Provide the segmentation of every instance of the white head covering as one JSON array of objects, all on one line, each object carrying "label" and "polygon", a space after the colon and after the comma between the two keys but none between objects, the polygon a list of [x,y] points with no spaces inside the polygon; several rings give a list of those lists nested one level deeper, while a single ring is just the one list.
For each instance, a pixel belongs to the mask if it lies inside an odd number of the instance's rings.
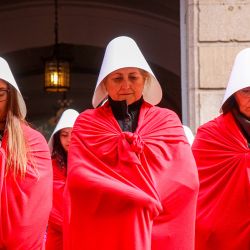
[{"label": "white head covering", "polygon": [[194,140],[194,136],[191,130],[188,126],[184,125],[183,124],[183,128],[186,136],[190,145],[192,145],[192,144]]},{"label": "white head covering", "polygon": [[246,48],[239,52],[236,57],[234,63],[229,80],[225,93],[222,105],[227,101],[230,96],[231,96],[239,90],[250,86],[250,48]]},{"label": "white head covering", "polygon": [[64,128],[72,128],[79,114],[76,110],[72,109],[66,109],[62,114],[50,138],[48,143],[50,150],[51,154],[53,149],[54,137],[55,133],[56,133],[60,130]]},{"label": "white head covering", "polygon": [[0,57],[0,79],[1,79],[5,81],[14,87],[17,91],[18,95],[17,94],[18,100],[18,104],[20,108],[21,113],[23,118],[25,118],[27,112],[25,103],[22,96],[17,84],[11,71],[9,66],[7,62],[4,58]]},{"label": "white head covering", "polygon": [[151,69],[134,40],[130,38],[125,36],[121,36],[111,40],[107,46],[102,64],[97,82],[92,101],[93,107],[97,107],[100,103],[108,94],[105,87],[103,83],[104,78],[109,74],[114,71],[122,68],[129,67],[134,67],[142,69],[148,72],[150,75],[146,81],[144,87],[143,94],[144,100],[154,105],[158,104],[161,100],[162,96],[162,90],[160,85],[158,81],[155,77]]}]

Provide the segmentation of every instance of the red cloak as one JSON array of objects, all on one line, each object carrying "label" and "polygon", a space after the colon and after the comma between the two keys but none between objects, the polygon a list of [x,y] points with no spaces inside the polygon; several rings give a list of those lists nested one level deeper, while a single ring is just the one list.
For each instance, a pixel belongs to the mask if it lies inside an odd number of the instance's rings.
[{"label": "red cloak", "polygon": [[1,195],[0,206],[0,249],[17,250],[39,250],[43,249],[44,237],[49,216],[52,205],[52,173],[51,160],[48,146],[44,137],[38,132],[26,125],[23,125],[24,136],[25,136],[30,153],[33,157],[28,159],[27,170],[25,177],[22,179],[19,175],[15,178],[10,171],[6,176],[5,171],[5,163],[8,156],[6,153],[6,137],[5,135],[0,150],[0,160],[1,164],[0,175],[0,191]]},{"label": "red cloak", "polygon": [[198,169],[200,181],[200,189],[198,198],[196,232],[196,249],[201,250],[229,250],[250,250],[250,177],[248,172],[250,165],[250,150],[245,139],[237,125],[231,113],[217,117],[199,128],[194,142],[192,147]]},{"label": "red cloak", "polygon": [[63,196],[66,179],[66,168],[60,168],[57,162],[54,158],[52,161],[53,171],[53,206],[50,214],[47,233],[46,246],[46,250],[62,250],[63,248],[63,238],[62,234],[63,216],[63,207],[64,209],[63,203],[64,201]]},{"label": "red cloak", "polygon": [[65,227],[65,249],[80,250],[84,249],[93,250],[145,250],[154,249],[158,250],[173,249],[191,250],[194,246],[194,231],[196,204],[198,189],[198,174],[190,146],[186,138],[181,124],[176,114],[169,110],[156,107],[144,102],[141,107],[137,129],[134,133],[122,131],[114,117],[108,103],[101,107],[93,110],[87,110],[80,115],[75,123],[72,134],[68,157],[68,163],[69,169],[68,173],[67,186],[71,201],[71,215]]}]

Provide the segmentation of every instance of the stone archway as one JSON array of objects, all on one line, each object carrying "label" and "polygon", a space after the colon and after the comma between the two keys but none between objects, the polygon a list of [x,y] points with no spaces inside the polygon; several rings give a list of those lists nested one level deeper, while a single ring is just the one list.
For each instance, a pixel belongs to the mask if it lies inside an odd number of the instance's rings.
[{"label": "stone archway", "polygon": [[[161,106],[168,107],[176,111],[181,118],[180,48],[179,13],[179,3],[163,3],[159,1],[153,1],[147,6],[134,4],[123,0],[118,4],[114,1],[94,1],[90,3],[85,1],[61,1],[59,12],[59,40],[63,45],[63,52],[72,58],[71,89],[67,97],[73,100],[71,107],[80,111],[91,107],[91,97],[106,45],[113,37],[121,35],[128,35],[135,39],[162,85],[164,94]],[[5,35],[1,39],[0,52],[10,63],[18,82],[20,89],[25,97],[28,108],[28,119],[32,122],[46,122],[55,112],[58,105],[57,101],[62,95],[45,93],[43,89],[43,65],[42,58],[50,55],[53,42],[53,2],[38,1],[11,1],[13,4],[1,4],[0,11],[0,32]]]}]

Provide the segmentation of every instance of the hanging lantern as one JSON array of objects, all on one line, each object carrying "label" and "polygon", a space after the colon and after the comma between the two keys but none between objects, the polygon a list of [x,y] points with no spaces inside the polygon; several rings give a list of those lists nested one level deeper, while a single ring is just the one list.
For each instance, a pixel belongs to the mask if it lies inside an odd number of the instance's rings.
[{"label": "hanging lantern", "polygon": [[45,85],[44,87],[46,91],[51,92],[64,92],[69,90],[70,86],[70,66],[69,62],[65,60],[59,59],[55,57],[50,60],[45,61]]},{"label": "hanging lantern", "polygon": [[59,55],[60,50],[60,46],[58,42],[58,0],[55,0],[54,3],[55,16],[54,25],[55,42],[54,47],[53,56],[45,61],[45,80],[44,87],[46,91],[51,92],[65,92],[69,90],[70,88],[70,63],[66,59],[62,59]]}]

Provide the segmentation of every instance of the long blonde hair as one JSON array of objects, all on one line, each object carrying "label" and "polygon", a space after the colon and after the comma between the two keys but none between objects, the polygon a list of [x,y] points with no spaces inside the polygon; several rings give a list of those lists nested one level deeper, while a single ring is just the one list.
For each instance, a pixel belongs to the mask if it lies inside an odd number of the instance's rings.
[{"label": "long blonde hair", "polygon": [[15,88],[9,84],[9,94],[7,108],[6,124],[5,127],[7,134],[7,157],[6,172],[8,173],[9,171],[13,172],[14,176],[21,175],[23,178],[25,175],[27,166],[28,158],[28,150],[26,141],[22,127],[22,123],[26,123],[25,118],[26,113],[22,111],[27,108],[26,107],[21,95],[19,94]]}]

